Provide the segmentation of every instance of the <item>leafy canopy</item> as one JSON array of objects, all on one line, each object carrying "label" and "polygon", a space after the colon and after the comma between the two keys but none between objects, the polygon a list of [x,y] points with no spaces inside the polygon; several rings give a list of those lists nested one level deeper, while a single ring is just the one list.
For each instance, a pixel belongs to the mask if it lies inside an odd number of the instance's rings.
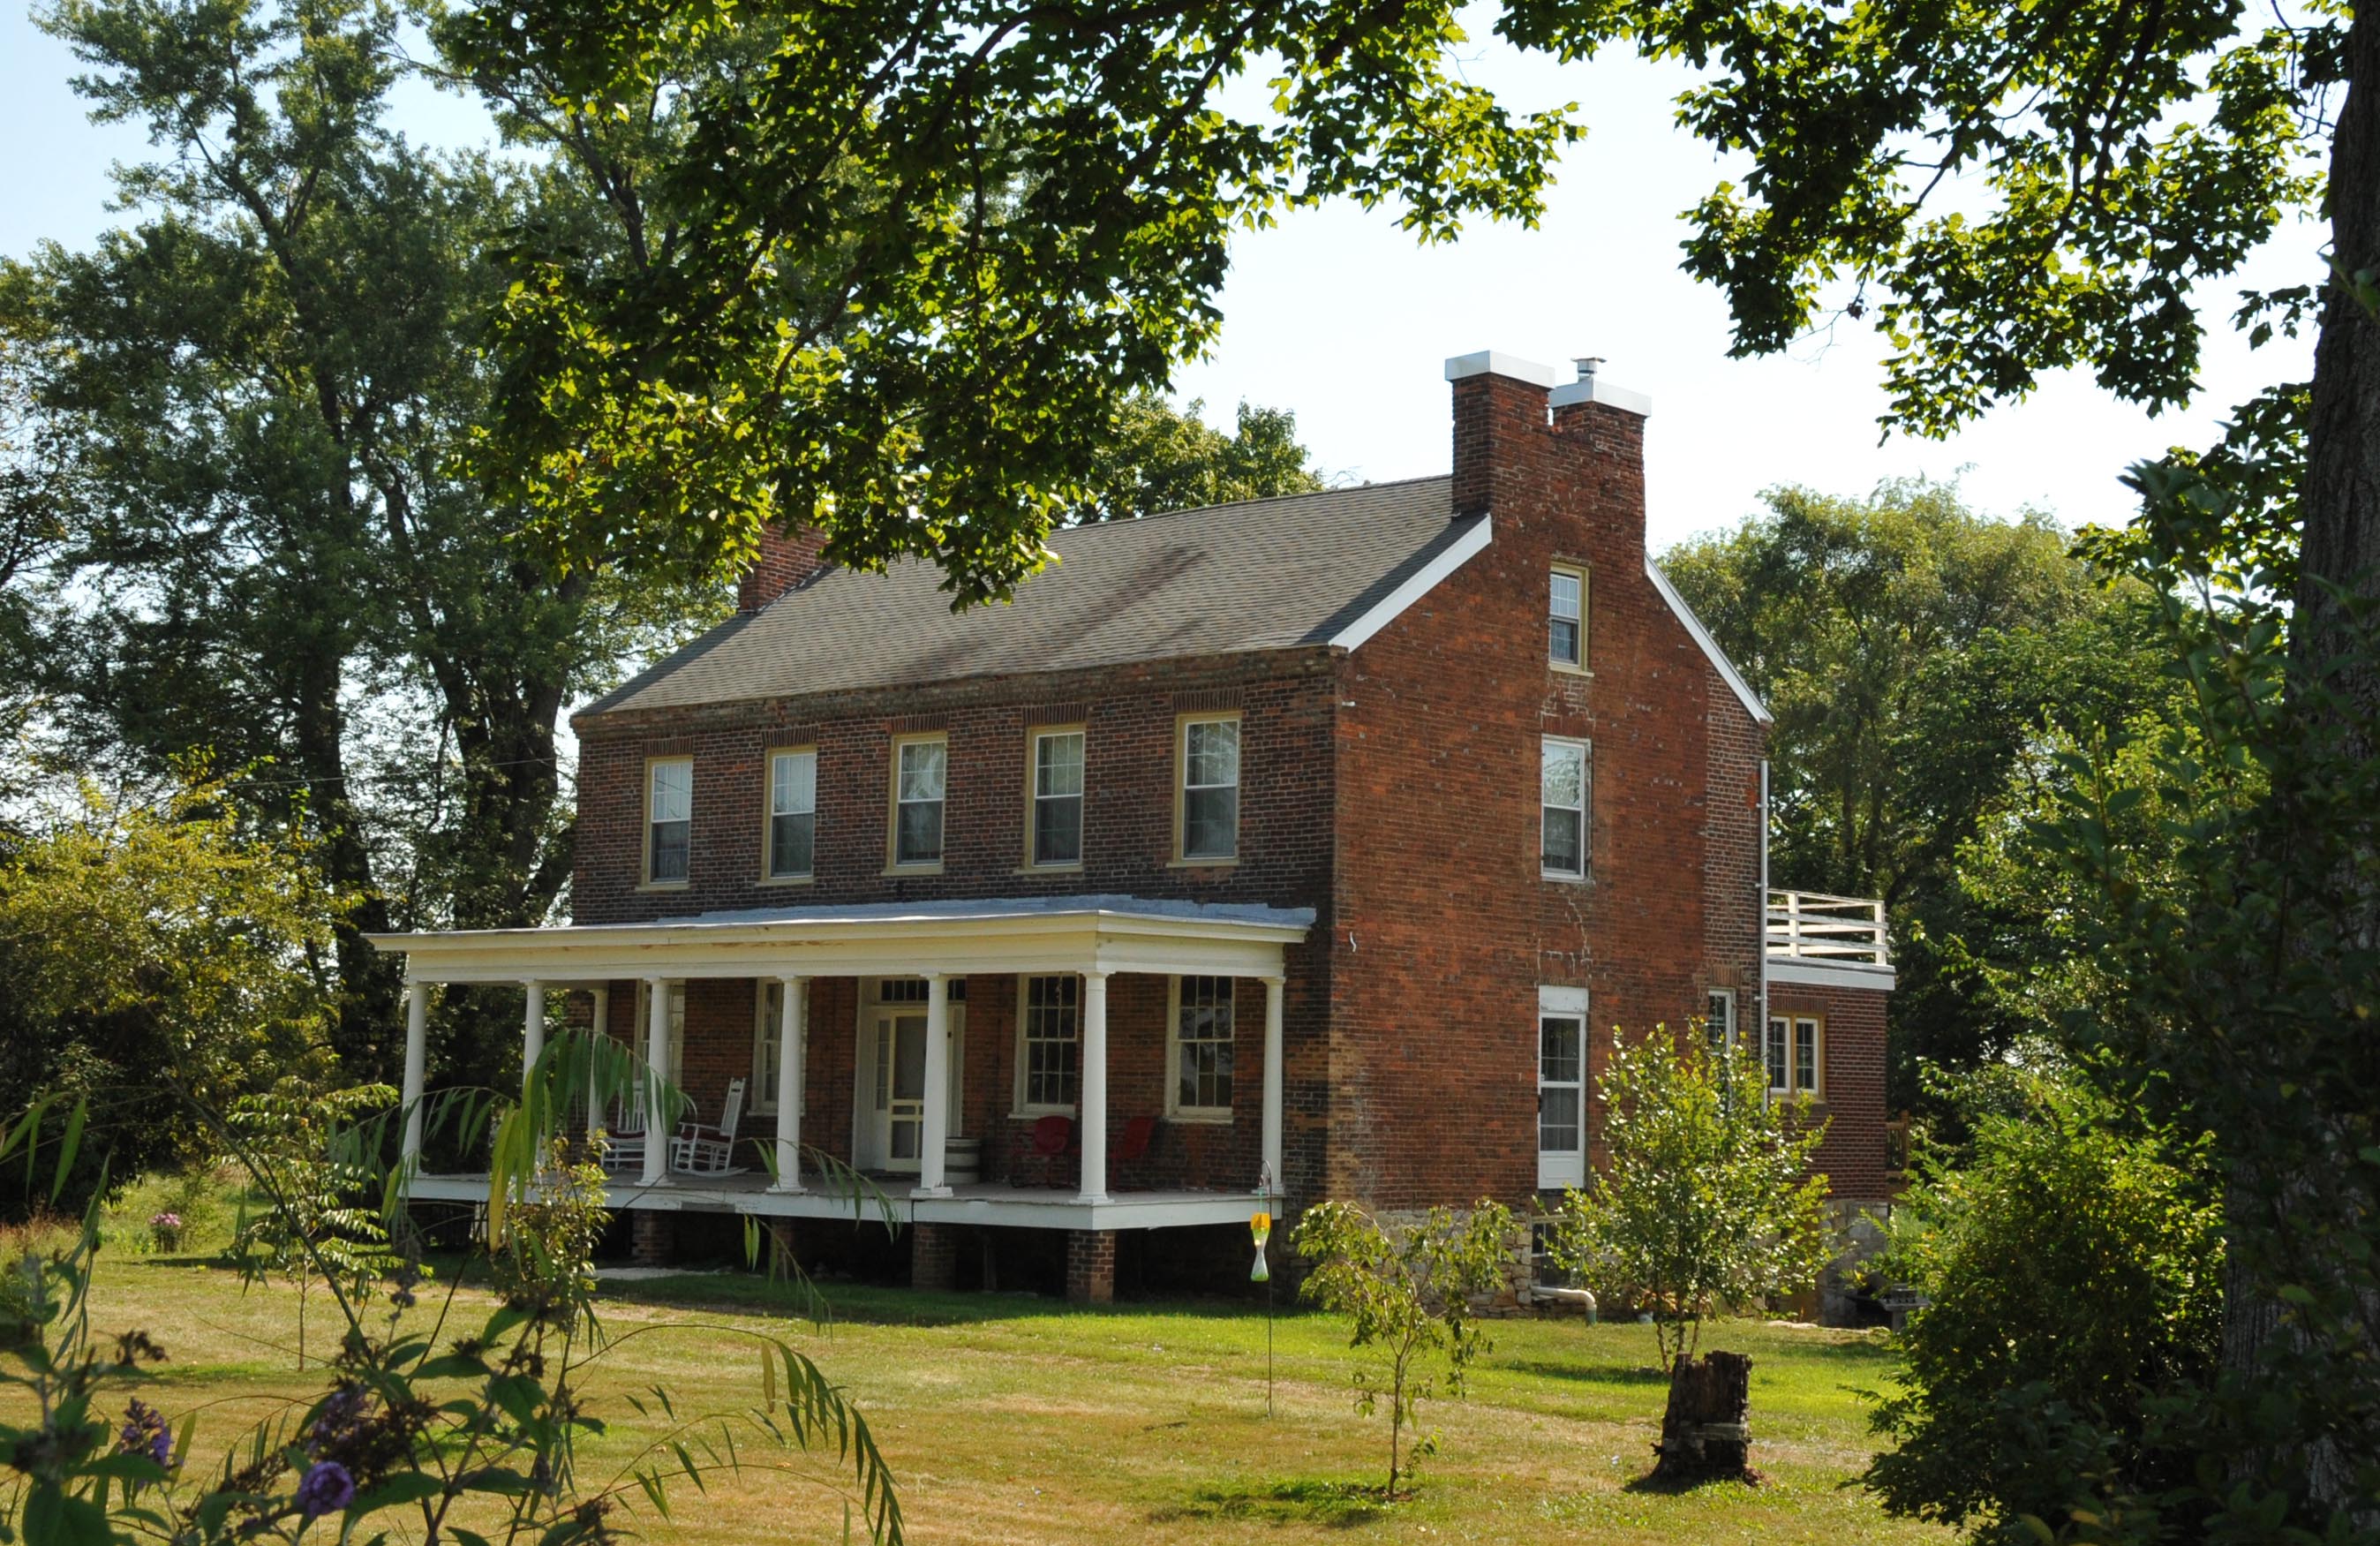
[{"label": "leafy canopy", "polygon": [[615,242],[598,247],[551,231],[525,230],[511,298],[492,335],[504,375],[472,462],[499,499],[529,506],[566,560],[619,552],[707,566],[750,554],[761,522],[776,515],[825,528],[832,559],[865,568],[913,554],[940,563],[956,603],[1003,596],[1041,564],[1049,526],[1088,497],[1100,438],[1123,407],[1213,342],[1231,236],[1332,196],[1400,206],[1399,221],[1423,240],[1451,239],[1474,214],[1535,220],[1550,158],[1572,133],[1560,112],[1516,117],[1460,79],[1451,52],[1463,38],[1448,0],[1391,8],[1338,0],[1149,6],[1129,0],[1049,6],[987,0],[925,8],[877,0],[823,9],[793,4],[642,6],[536,0],[451,12],[435,32],[448,66],[487,96],[517,142],[551,151],[601,190]]},{"label": "leafy canopy", "polygon": [[1670,1369],[1698,1345],[1702,1319],[1812,1284],[1829,1256],[1825,1176],[1809,1169],[1827,1128],[1805,1094],[1788,1101],[1767,1099],[1765,1073],[1748,1053],[1728,1061],[1713,1054],[1699,1036],[1682,1039],[1659,1027],[1633,1041],[1616,1030],[1610,1058],[1597,1083],[1609,1160],[1585,1189],[1568,1187],[1555,1218],[1549,1248],[1555,1260],[1610,1293],[1624,1289],[1652,1311],[1663,1369]]}]

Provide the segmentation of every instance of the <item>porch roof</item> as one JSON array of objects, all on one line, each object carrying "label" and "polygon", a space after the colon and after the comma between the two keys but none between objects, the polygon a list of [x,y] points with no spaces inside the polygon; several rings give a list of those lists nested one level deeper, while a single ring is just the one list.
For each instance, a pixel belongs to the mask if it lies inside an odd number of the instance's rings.
[{"label": "porch roof", "polygon": [[367,935],[378,949],[405,955],[409,982],[596,982],[639,977],[912,976],[923,973],[1116,972],[1254,977],[1281,975],[1283,946],[1303,941],[1315,919],[1314,909],[1099,895],[812,906],[722,911],[621,923]]}]

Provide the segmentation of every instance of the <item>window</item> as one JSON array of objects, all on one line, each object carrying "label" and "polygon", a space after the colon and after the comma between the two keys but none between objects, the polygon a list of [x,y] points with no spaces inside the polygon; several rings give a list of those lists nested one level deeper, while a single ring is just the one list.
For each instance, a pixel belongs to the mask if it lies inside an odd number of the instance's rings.
[{"label": "window", "polygon": [[[882,1004],[927,1004],[929,1000],[930,984],[923,978],[879,979],[874,994],[874,1002]],[[946,978],[946,1002],[955,1004],[965,1001],[966,979],[960,977]]]},{"label": "window", "polygon": [[1233,1065],[1233,979],[1187,976],[1175,979],[1171,1055],[1172,1090],[1169,1099],[1170,1113],[1178,1115],[1222,1117],[1230,1114]]},{"label": "window", "polygon": [[814,857],[817,755],[813,749],[776,751],[771,758],[767,875],[771,880],[808,879],[813,872]]},{"label": "window", "polygon": [[647,883],[667,885],[686,883],[689,875],[692,760],[683,758],[654,761],[649,764],[647,856]]},{"label": "window", "polygon": [[1032,736],[1028,864],[1034,866],[1073,866],[1082,861],[1085,761],[1085,733],[1078,729],[1038,731]]},{"label": "window", "polygon": [[[645,1070],[650,1066],[650,983],[640,980],[638,985],[635,1028],[632,1041],[635,1070],[627,1088],[620,1095],[615,1121],[621,1132],[633,1132],[644,1129]],[[686,1013],[686,983],[681,980],[666,984],[667,1033],[669,1040],[667,1082],[674,1088],[683,1089]]]},{"label": "window", "polygon": [[1583,670],[1585,666],[1586,572],[1583,567],[1562,566],[1550,570],[1548,657],[1550,663],[1559,668]]},{"label": "window", "polygon": [[1591,749],[1587,742],[1547,737],[1542,744],[1541,778],[1541,869],[1546,877],[1584,879],[1588,868],[1586,817],[1591,770]]},{"label": "window", "polygon": [[892,863],[895,866],[938,866],[941,863],[948,749],[946,737],[937,736],[895,741]]},{"label": "window", "polygon": [[1236,858],[1236,833],[1239,810],[1240,721],[1236,715],[1184,719],[1181,733],[1181,789],[1177,814],[1179,858],[1187,861],[1230,861]]},{"label": "window", "polygon": [[1708,1048],[1713,1058],[1723,1065],[1731,1054],[1735,1034],[1735,997],[1732,990],[1714,989],[1707,992],[1705,1028]]},{"label": "window", "polygon": [[1548,986],[1539,988],[1539,1064],[1537,1094],[1538,1187],[1542,1189],[1584,1186],[1586,1179],[1585,1150],[1586,994],[1583,988]]},{"label": "window", "polygon": [[[780,980],[763,980],[757,984],[755,1037],[751,1080],[747,1091],[747,1108],[755,1114],[772,1114],[776,1112],[781,1045],[780,1032],[784,984]],[[801,1028],[802,1044],[806,1052],[809,1032],[809,1018],[805,1013]]]},{"label": "window", "polygon": [[1771,1016],[1763,1053],[1771,1092],[1780,1094],[1806,1093],[1814,1097],[1823,1095],[1823,1021],[1815,1016]]},{"label": "window", "polygon": [[1020,1113],[1072,1112],[1078,1097],[1081,979],[1075,976],[1039,976],[1022,979],[1021,991],[1017,1103]]}]

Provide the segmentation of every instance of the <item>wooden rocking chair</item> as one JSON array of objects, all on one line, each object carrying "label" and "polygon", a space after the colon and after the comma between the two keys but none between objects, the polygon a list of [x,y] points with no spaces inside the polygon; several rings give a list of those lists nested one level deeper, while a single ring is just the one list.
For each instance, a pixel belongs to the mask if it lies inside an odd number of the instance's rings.
[{"label": "wooden rocking chair", "polygon": [[717,1126],[708,1126],[693,1122],[683,1124],[672,1140],[671,1167],[686,1174],[700,1175],[726,1175],[738,1174],[745,1168],[732,1163],[746,1090],[746,1080],[740,1077],[731,1080]]}]

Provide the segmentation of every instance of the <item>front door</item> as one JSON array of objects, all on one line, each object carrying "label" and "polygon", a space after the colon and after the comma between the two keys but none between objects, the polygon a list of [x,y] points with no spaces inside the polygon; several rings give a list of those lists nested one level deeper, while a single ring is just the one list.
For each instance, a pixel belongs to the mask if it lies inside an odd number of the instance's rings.
[{"label": "front door", "polygon": [[[923,1146],[926,1081],[927,1014],[921,1005],[886,1005],[872,1010],[871,1052],[873,1101],[869,1115],[868,1147],[876,1165],[889,1172],[918,1174]],[[959,1132],[962,1041],[953,1012],[946,1096],[946,1135]]]}]

